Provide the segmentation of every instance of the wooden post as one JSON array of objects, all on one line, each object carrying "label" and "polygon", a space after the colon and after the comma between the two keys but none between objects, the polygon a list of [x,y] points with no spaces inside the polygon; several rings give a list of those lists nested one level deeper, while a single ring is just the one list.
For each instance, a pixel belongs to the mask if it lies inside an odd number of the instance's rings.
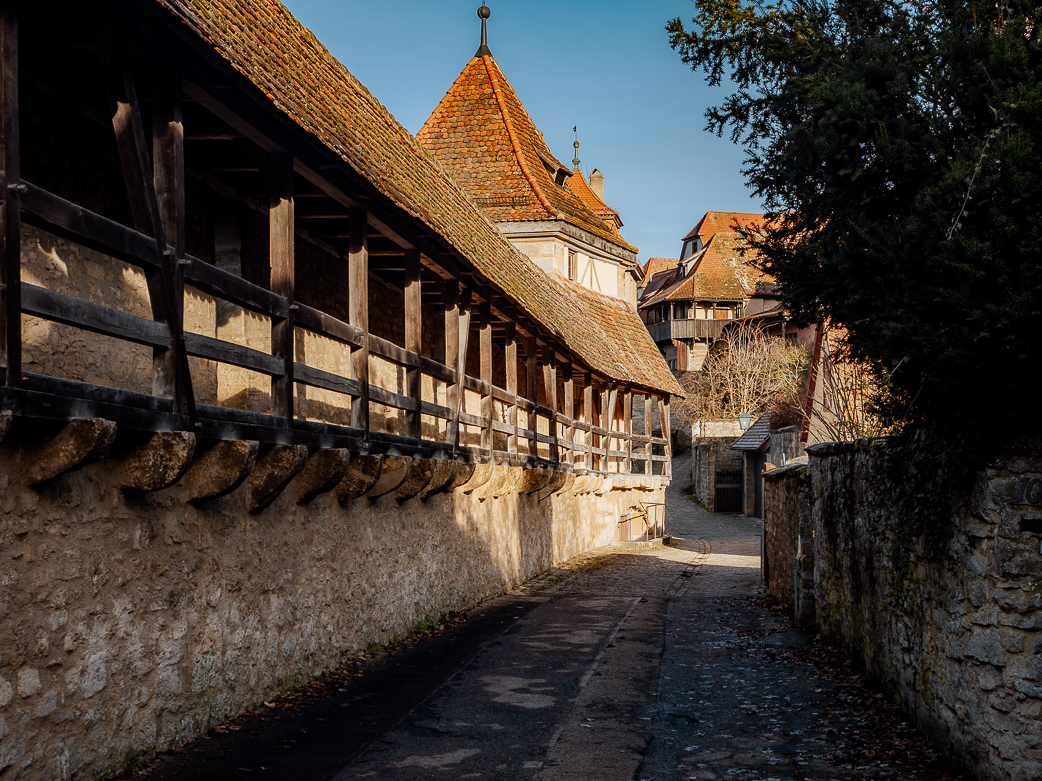
[{"label": "wooden post", "polygon": [[0,6],[2,17],[0,21],[0,77],[0,161],[3,165],[3,191],[0,196],[3,200],[0,213],[3,223],[0,239],[3,244],[0,256],[0,360],[6,364],[6,386],[19,387],[22,378],[21,341],[21,217],[18,72],[18,3],[13,0],[5,0]]},{"label": "wooden post", "polygon": [[[611,424],[608,414],[609,398],[609,391],[605,386],[600,393],[600,428],[605,429],[609,429]],[[604,472],[608,471],[608,457],[607,453],[610,443],[610,437],[602,434],[599,438],[599,447],[605,450],[604,455],[599,456],[598,467],[599,465],[599,471]]]},{"label": "wooden post", "polygon": [[272,416],[293,419],[294,363],[293,313],[295,269],[294,245],[295,241],[293,179],[293,158],[287,153],[272,154],[270,173],[269,229],[270,233],[270,288],[272,292],[287,299],[289,310],[285,320],[272,319],[271,334],[272,354],[284,360],[284,371],[280,377],[273,377],[271,382]]},{"label": "wooden post", "polygon": [[666,476],[671,478],[672,474],[671,453],[671,432],[670,409],[670,398],[668,395],[659,399],[660,418],[663,436],[666,441],[664,449],[664,454],[666,458],[663,471]]},{"label": "wooden post", "polygon": [[[161,261],[160,271],[148,270],[146,274],[153,319],[168,326],[173,334],[177,329],[178,317],[175,311],[174,278],[175,258],[168,253],[145,132],[135,85],[124,41],[112,21],[98,19],[95,27],[112,116],[112,122],[122,166],[130,208],[136,230],[155,239],[157,255]],[[187,374],[187,355],[180,333],[176,333],[172,348],[155,348],[153,356],[153,395],[174,399],[175,409],[180,410],[185,383],[180,376]]]},{"label": "wooden post", "polygon": [[613,432],[615,424],[618,395],[618,387],[613,385],[608,394],[608,398],[605,428],[609,431],[605,441],[605,467],[604,471],[611,471],[611,457],[609,454],[612,448]]},{"label": "wooden post", "polygon": [[[444,336],[445,365],[457,375],[457,381],[446,385],[446,407],[454,411],[457,406],[456,401],[459,387],[458,380],[460,369],[460,351],[459,282],[453,278],[442,282],[441,288],[444,310]],[[455,446],[457,440],[453,433],[453,421],[449,420],[446,425],[446,443]]]},{"label": "wooden post", "polygon": [[[534,405],[538,403],[538,348],[535,336],[528,336],[525,344],[526,354],[526,373],[527,391],[529,399]],[[534,433],[538,433],[538,416],[529,411],[528,416],[528,428]],[[538,439],[529,439],[529,454],[538,458],[539,450]]]},{"label": "wooden post", "polygon": [[370,351],[368,321],[368,216],[365,209],[353,208],[348,211],[349,245],[349,323],[361,329],[363,333],[362,344],[352,352],[351,359],[353,377],[360,382],[360,395],[353,400],[351,414],[351,427],[362,430],[367,440],[370,432],[369,397],[369,355]]},{"label": "wooden post", "polygon": [[558,439],[558,429],[556,417],[558,411],[558,395],[556,361],[555,355],[552,345],[547,344],[543,346],[544,356],[543,367],[546,405],[551,411],[548,423],[548,434],[551,439],[549,456],[551,461],[556,463],[560,461],[560,455]]},{"label": "wooden post", "polygon": [[473,292],[469,289],[465,289],[462,294],[459,304],[457,322],[457,366],[456,375],[457,379],[454,397],[455,404],[454,417],[449,426],[447,441],[451,443],[454,449],[458,448],[460,440],[460,417],[462,410],[465,392],[464,383],[466,376],[466,361],[469,345],[469,336],[471,321],[471,298]]},{"label": "wooden post", "polygon": [[494,408],[492,390],[492,334],[490,301],[485,300],[479,306],[480,369],[480,380],[487,386],[482,395],[481,414],[485,421],[482,427],[481,446],[492,464],[494,439],[493,434]]},{"label": "wooden post", "polygon": [[563,415],[572,421],[568,425],[565,437],[567,441],[568,453],[568,466],[574,466],[574,450],[575,438],[574,415],[574,381],[572,363],[562,364],[563,388]]},{"label": "wooden post", "polygon": [[[422,356],[422,290],[420,250],[410,248],[405,255],[405,299],[404,303],[405,329],[405,350]],[[406,375],[406,394],[416,402],[416,409],[407,413],[406,436],[418,441],[422,439],[422,415],[421,411],[422,393],[422,371],[418,366],[408,368]]]},{"label": "wooden post", "polygon": [[[594,390],[591,375],[587,373],[583,375],[583,422],[592,428],[595,424],[595,417],[593,411],[593,404]],[[585,462],[585,468],[589,471],[593,471],[594,465],[594,455],[593,450],[594,436],[592,430],[587,430],[585,438],[585,443],[587,447]]]},{"label": "wooden post", "polygon": [[623,429],[625,437],[625,444],[624,449],[626,453],[624,461],[624,472],[627,474],[632,474],[633,447],[632,437],[633,433],[632,426],[632,412],[633,396],[632,392],[627,390],[623,395]]},{"label": "wooden post", "polygon": [[[152,113],[154,169],[154,184],[159,214],[166,243],[173,249],[173,256],[165,257],[164,274],[172,274],[171,285],[172,301],[169,325],[175,349],[182,342],[184,325],[185,208],[185,182],[184,137],[182,105],[183,91],[180,72],[157,68],[153,73],[153,102]],[[183,367],[175,373],[178,380],[174,395],[176,412],[195,416],[195,401],[190,368],[185,354]]]},{"label": "wooden post", "polygon": [[508,452],[512,460],[518,455],[518,407],[516,401],[518,390],[518,345],[516,335],[516,324],[509,321],[506,325],[505,367],[506,371],[506,391],[513,399],[509,405],[508,416],[508,421],[511,431],[508,435]]}]

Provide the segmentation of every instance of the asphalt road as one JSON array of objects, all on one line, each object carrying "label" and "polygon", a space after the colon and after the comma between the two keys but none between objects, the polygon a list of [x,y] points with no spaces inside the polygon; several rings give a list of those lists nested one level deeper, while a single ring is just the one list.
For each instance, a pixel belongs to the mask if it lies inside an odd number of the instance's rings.
[{"label": "asphalt road", "polygon": [[260,713],[241,722],[241,729],[205,738],[159,760],[147,773],[161,779],[269,778],[307,781],[369,779],[502,779],[628,781],[678,779],[733,779],[737,781],[945,778],[928,751],[912,740],[898,751],[871,745],[872,741],[907,739],[908,731],[838,660],[813,649],[811,636],[792,629],[782,612],[766,608],[760,577],[760,529],[754,520],[705,512],[683,493],[687,464],[680,462],[667,498],[667,531],[675,537],[671,546],[642,549],[615,545],[572,562],[473,612],[465,623],[432,640],[403,649],[371,666],[362,676],[301,711]]}]

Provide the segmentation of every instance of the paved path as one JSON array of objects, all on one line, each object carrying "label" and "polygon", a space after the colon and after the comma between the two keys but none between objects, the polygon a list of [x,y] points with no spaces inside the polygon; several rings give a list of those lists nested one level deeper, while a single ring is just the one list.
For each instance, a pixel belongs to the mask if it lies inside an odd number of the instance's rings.
[{"label": "paved path", "polygon": [[688,463],[677,462],[667,500],[667,529],[675,544],[643,550],[617,545],[569,563],[478,612],[457,630],[396,655],[325,702],[291,718],[250,729],[159,764],[153,772],[158,778],[227,778],[233,775],[282,779],[530,779],[534,781],[710,779],[777,781],[792,779],[910,779],[927,777],[880,761],[869,767],[842,760],[856,738],[834,728],[852,694],[810,667],[793,665],[791,655],[810,638],[789,629],[785,620],[761,607],[759,524],[746,518],[706,513],[684,494]]}]

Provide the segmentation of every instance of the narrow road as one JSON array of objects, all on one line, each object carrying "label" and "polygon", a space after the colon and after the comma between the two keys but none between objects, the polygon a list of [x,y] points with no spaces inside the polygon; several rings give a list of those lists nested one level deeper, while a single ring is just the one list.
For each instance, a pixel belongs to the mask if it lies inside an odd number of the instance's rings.
[{"label": "narrow road", "polygon": [[397,653],[325,701],[277,721],[260,714],[240,732],[212,737],[160,760],[150,773],[160,779],[254,777],[285,779],[504,779],[626,781],[680,779],[733,779],[737,781],[945,778],[901,753],[861,745],[875,712],[857,708],[872,695],[826,664],[821,669],[796,659],[812,640],[764,605],[760,574],[760,531],[757,523],[741,517],[706,513],[685,494],[688,463],[678,460],[667,498],[667,527],[674,544],[644,549],[618,544],[558,568],[480,610],[448,634]]}]

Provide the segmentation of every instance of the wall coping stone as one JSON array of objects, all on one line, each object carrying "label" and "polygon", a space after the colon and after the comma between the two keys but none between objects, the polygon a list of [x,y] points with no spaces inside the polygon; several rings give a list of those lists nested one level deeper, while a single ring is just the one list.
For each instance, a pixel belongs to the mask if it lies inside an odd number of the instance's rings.
[{"label": "wall coping stone", "polygon": [[809,468],[809,464],[802,462],[798,462],[785,465],[762,471],[762,478],[769,480],[775,480],[797,471],[801,471]]}]

